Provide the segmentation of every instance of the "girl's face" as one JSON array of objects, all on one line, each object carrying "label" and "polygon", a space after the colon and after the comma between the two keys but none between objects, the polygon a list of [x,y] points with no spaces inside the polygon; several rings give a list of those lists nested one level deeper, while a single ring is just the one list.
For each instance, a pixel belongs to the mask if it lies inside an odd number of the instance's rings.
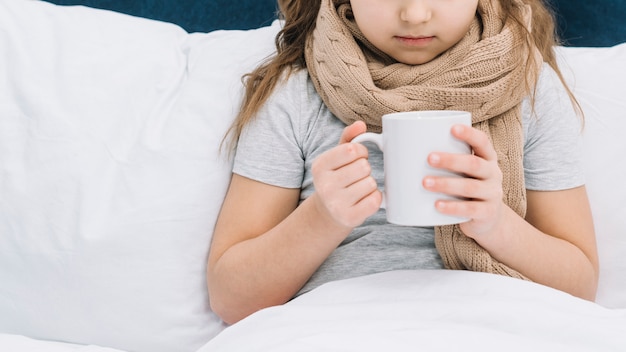
[{"label": "girl's face", "polygon": [[462,39],[468,31],[472,21],[475,17],[478,4],[478,0],[351,0],[351,6],[357,25],[365,37],[377,48],[398,61],[406,64],[415,65],[427,63],[449,49]]}]

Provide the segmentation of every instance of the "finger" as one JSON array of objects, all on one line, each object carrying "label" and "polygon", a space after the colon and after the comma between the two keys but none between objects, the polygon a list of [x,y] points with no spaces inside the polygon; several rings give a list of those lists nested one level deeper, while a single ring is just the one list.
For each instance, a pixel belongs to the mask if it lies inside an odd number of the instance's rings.
[{"label": "finger", "polygon": [[356,121],[350,125],[345,128],[344,129],[340,139],[339,144],[347,143],[351,141],[357,136],[361,134],[366,132],[367,128],[365,123],[362,121]]},{"label": "finger", "polygon": [[487,160],[497,160],[497,154],[491,142],[485,133],[473,127],[457,124],[459,125],[454,125],[451,131],[454,137],[469,144],[474,153],[475,154]]},{"label": "finger", "polygon": [[470,177],[480,179],[486,179],[493,177],[494,173],[488,161],[474,154],[454,154],[438,152],[435,152],[428,155],[428,162],[430,166],[440,169],[444,169],[457,174],[461,174]]},{"label": "finger", "polygon": [[[370,216],[378,211],[382,202],[382,196],[381,192],[376,189],[369,193],[365,192],[364,197],[362,192],[355,192],[354,195],[361,194],[362,196],[349,205],[335,204],[335,208],[331,206],[328,210],[333,214],[338,215],[339,222],[349,227],[353,228],[360,225]],[[363,189],[368,189],[369,186],[366,180],[353,185],[353,187],[358,187],[363,186]]]},{"label": "finger", "polygon": [[321,155],[313,162],[313,173],[322,172],[325,170],[330,171],[337,170],[359,159],[368,159],[368,151],[366,147],[358,143],[345,143],[332,148]]},{"label": "finger", "polygon": [[451,177],[432,177],[428,176],[423,181],[423,187],[429,191],[467,199],[484,200],[489,200],[493,199],[498,200],[502,198],[502,192],[501,187],[495,186],[491,183],[471,178]]},{"label": "finger", "polygon": [[354,207],[355,211],[365,215],[365,219],[366,218],[376,213],[380,208],[382,201],[382,193],[377,189],[376,189],[361,199],[356,203]]},{"label": "finger", "polygon": [[443,200],[438,200],[435,204],[436,209],[440,212],[448,215],[462,217],[474,220],[480,218],[481,210],[484,206],[485,203],[481,201],[465,201]]},{"label": "finger", "polygon": [[371,173],[371,166],[369,162],[364,158],[360,158],[335,170],[333,176],[335,183],[342,187],[347,187],[365,178],[370,177]]},{"label": "finger", "polygon": [[[373,194],[378,192],[377,184],[374,178],[370,177],[366,177],[357,181],[346,188],[347,193],[346,198],[349,204],[353,206],[357,206],[367,198]],[[378,210],[380,203],[376,204],[370,205]],[[365,205],[366,209],[369,206]]]},{"label": "finger", "polygon": [[361,158],[336,169],[327,168],[318,172],[317,165],[314,164],[314,171],[313,171],[315,179],[321,184],[326,184],[336,190],[346,188],[355,183],[365,178],[370,177],[371,171],[371,167],[368,161],[363,158]]}]

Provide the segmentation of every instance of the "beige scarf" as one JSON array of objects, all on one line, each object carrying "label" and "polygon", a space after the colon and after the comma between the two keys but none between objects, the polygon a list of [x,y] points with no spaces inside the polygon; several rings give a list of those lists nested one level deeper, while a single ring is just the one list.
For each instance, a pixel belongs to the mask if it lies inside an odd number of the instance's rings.
[{"label": "beige scarf", "polygon": [[[399,63],[377,49],[366,40],[354,22],[349,0],[322,0],[316,27],[306,46],[305,56],[308,70],[316,89],[331,112],[346,124],[362,119],[371,131],[381,132],[381,115],[392,112],[418,110],[463,110],[472,112],[474,126],[489,135],[498,155],[498,162],[503,174],[504,202],[523,217],[526,211],[526,197],[523,173],[523,134],[520,105],[527,93],[526,88],[525,63],[526,51],[521,28],[511,20],[504,23],[498,1],[479,0],[477,15],[467,35],[451,49],[426,64],[413,66]],[[525,279],[521,274],[494,259],[472,239],[463,234],[458,225],[435,227],[435,243],[446,267],[450,269],[463,269],[500,274]]]}]

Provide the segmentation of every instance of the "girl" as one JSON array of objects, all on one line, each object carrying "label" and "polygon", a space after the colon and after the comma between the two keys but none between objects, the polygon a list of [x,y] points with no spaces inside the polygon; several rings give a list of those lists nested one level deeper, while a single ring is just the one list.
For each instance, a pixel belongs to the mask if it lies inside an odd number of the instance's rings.
[{"label": "girl", "polygon": [[[391,270],[444,268],[478,270],[529,279],[593,301],[596,292],[598,269],[594,230],[580,165],[580,127],[572,95],[563,83],[552,48],[556,45],[553,17],[542,0],[278,0],[286,24],[277,37],[277,54],[249,75],[243,107],[232,129],[237,145],[232,180],[217,223],[208,261],[208,281],[212,309],[227,323],[233,323],[264,307],[281,304],[328,281]],[[349,141],[366,130],[380,131],[381,116],[389,111],[424,110],[466,110],[472,112],[473,127],[455,126],[450,133],[473,148],[473,156],[431,153],[429,165],[467,175],[461,179],[429,177],[419,181],[427,190],[464,197],[465,201],[437,201],[438,211],[471,219],[459,225],[430,228],[396,226],[386,222],[378,189],[383,182],[381,152]]]}]

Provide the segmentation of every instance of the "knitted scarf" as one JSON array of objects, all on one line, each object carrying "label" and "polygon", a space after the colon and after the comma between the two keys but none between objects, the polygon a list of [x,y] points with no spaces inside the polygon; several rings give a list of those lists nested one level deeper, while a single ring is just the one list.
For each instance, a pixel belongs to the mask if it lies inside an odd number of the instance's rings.
[{"label": "knitted scarf", "polygon": [[[524,70],[527,51],[521,27],[511,19],[503,23],[502,11],[497,0],[479,0],[477,14],[467,35],[453,47],[430,62],[420,65],[407,65],[399,63],[369,43],[359,30],[353,18],[349,0],[323,0],[314,30],[306,45],[305,56],[308,71],[317,91],[332,113],[346,124],[359,120],[365,121],[369,131],[380,132],[382,128],[381,117],[387,113],[416,110],[462,110],[472,112],[472,125],[488,134],[498,154],[498,162],[503,174],[504,202],[523,217],[526,211],[526,197],[523,173],[523,134],[520,105],[527,92],[526,87],[528,83]],[[437,249],[446,267],[450,269],[462,269],[500,274],[525,279],[523,275],[496,260],[472,239],[464,235],[457,224],[435,227],[435,241]]]}]

